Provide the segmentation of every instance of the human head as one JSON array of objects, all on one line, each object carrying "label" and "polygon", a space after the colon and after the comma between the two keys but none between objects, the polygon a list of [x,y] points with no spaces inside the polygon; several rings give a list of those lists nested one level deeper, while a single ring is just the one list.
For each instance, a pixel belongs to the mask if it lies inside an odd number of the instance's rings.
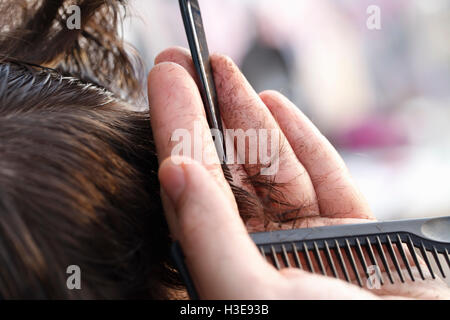
[{"label": "human head", "polygon": [[[169,294],[167,288],[177,284],[176,275],[170,265],[168,254],[169,238],[159,195],[159,185],[156,173],[158,166],[147,112],[136,112],[133,105],[125,100],[133,101],[139,89],[137,66],[118,37],[116,28],[121,10],[117,1],[75,1],[81,7],[83,28],[79,30],[68,30],[65,26],[65,11],[68,1],[30,1],[21,6],[15,1],[5,1],[0,4],[1,27],[0,50],[0,296],[4,298],[167,298]],[[71,265],[80,266],[82,273],[82,290],[68,290],[66,268]]]}]

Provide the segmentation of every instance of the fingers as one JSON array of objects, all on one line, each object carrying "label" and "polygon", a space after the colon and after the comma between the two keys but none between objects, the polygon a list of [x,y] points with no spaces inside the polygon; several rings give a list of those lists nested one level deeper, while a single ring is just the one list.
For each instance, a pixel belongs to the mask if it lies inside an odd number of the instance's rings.
[{"label": "fingers", "polygon": [[282,291],[283,295],[283,299],[313,300],[367,300],[378,299],[375,295],[365,290],[353,285],[337,279],[325,277],[319,275],[306,273],[306,272],[296,269],[286,269],[281,271],[281,272],[285,278],[289,279],[289,281],[284,282],[284,287]]},{"label": "fingers", "polygon": [[193,62],[191,56],[190,52],[188,49],[180,47],[172,47],[165,50],[158,54],[154,61],[155,65],[159,64],[163,62],[173,62],[178,64],[187,70],[191,76],[196,82],[198,85],[198,79]]},{"label": "fingers", "polygon": [[206,119],[200,94],[196,85],[192,78],[184,68],[174,63],[160,63],[153,68],[149,75],[148,85],[151,123],[155,141],[158,157],[160,161],[172,155],[173,152],[201,160],[215,178],[228,197],[233,197],[230,189],[224,177]]},{"label": "fingers", "polygon": [[[160,53],[155,59],[155,64],[159,64],[165,62],[173,62],[183,67],[189,73],[192,78],[196,80],[197,85],[199,85],[198,79],[190,53],[187,49],[176,47],[169,48]],[[243,166],[239,164],[231,164],[228,166],[233,177],[233,186],[239,189],[236,189],[252,195],[257,194],[252,185],[244,180],[247,175]],[[246,222],[249,230],[254,231],[263,231],[264,227],[261,227],[261,223],[258,222],[256,228],[253,222],[248,220],[248,214],[243,212],[243,218]],[[246,198],[235,194],[236,198],[241,209],[248,208],[248,202]],[[256,216],[260,217],[263,213],[259,207],[252,206],[251,215],[252,217],[254,212]]]},{"label": "fingers", "polygon": [[[309,196],[299,198],[287,193],[286,197],[295,203],[303,205],[309,202],[315,202],[316,192],[319,202],[318,207],[313,209],[319,211],[319,206],[323,216],[349,218],[365,218],[372,217],[370,209],[363,197],[354,184],[342,160],[330,143],[323,137],[309,120],[291,103],[279,94],[272,92],[261,93],[261,98],[270,110],[287,138],[301,164],[300,166],[292,161],[292,157],[286,155],[290,148],[281,147],[283,153],[279,159],[284,163],[280,165],[280,170],[276,176],[275,182],[285,182],[295,175],[299,181],[290,181],[290,185],[296,185],[291,191],[296,192],[300,189]],[[265,106],[261,106],[261,102],[234,64],[226,58],[221,56],[213,56],[212,61],[215,71],[220,103],[224,118],[228,127],[245,129],[250,128],[269,128],[274,126],[273,121],[264,111]],[[156,62],[171,59],[183,66],[195,77],[195,73],[188,49],[172,48],[161,53],[157,58]],[[308,181],[301,165],[307,170],[306,176],[311,175],[312,184],[308,189]],[[251,166],[245,166],[250,175],[255,172]],[[303,180],[298,178],[303,176]]]},{"label": "fingers", "polygon": [[[199,82],[196,73],[189,50],[179,47],[172,47],[174,48],[169,48],[161,52],[155,59],[155,65],[161,64],[167,62],[175,63],[183,67],[196,82],[197,86]],[[240,165],[230,165],[229,168],[232,174],[233,178],[233,185],[252,194],[255,194],[254,188],[243,181],[244,173],[244,168]],[[221,176],[221,170],[215,166],[211,167],[207,167],[212,170],[212,174]],[[202,116],[204,119],[204,109],[203,104],[201,105],[202,111]],[[196,114],[200,113],[197,109]],[[206,146],[210,149],[209,145]],[[208,133],[207,136],[211,136]],[[220,183],[224,183],[223,181]]]},{"label": "fingers", "polygon": [[371,211],[366,201],[353,181],[342,159],[334,148],[305,115],[291,102],[280,93],[273,91],[267,91],[260,94],[262,99],[271,112],[286,136],[296,155],[308,172],[310,176],[315,189],[320,209],[321,215],[329,217],[352,218],[372,218]]},{"label": "fingers", "polygon": [[177,226],[177,238],[182,246],[188,268],[201,298],[206,299],[324,299],[351,298],[375,298],[358,288],[340,281],[311,274],[294,269],[285,269],[279,272],[266,263],[248,235],[236,209],[232,206],[208,171],[198,163],[185,158],[177,161],[173,158],[164,161],[161,165],[159,173],[161,184],[174,209],[170,218]]},{"label": "fingers", "polygon": [[[190,272],[200,296],[209,299],[241,299],[263,297],[263,292],[253,288],[261,288],[261,281],[265,281],[262,276],[269,277],[277,275],[275,269],[265,263],[262,257],[251,240],[242,222],[236,209],[224,195],[220,187],[205,168],[197,162],[186,159],[176,159],[172,158],[164,161],[161,165],[159,175],[162,187],[170,199],[174,210],[169,220],[174,221],[177,225],[176,238],[180,241]],[[177,166],[174,162],[183,164]],[[249,283],[253,286],[245,285]]]},{"label": "fingers", "polygon": [[[441,278],[432,279],[428,273],[427,279],[423,281],[417,281],[413,282],[409,281],[405,283],[401,283],[398,281],[394,284],[387,282],[377,290],[377,294],[386,299],[405,299],[403,298],[426,300],[450,300],[450,291],[448,285]],[[419,279],[420,277],[418,270],[414,267],[412,271],[415,278]],[[383,277],[387,280],[387,275],[383,272]]]},{"label": "fingers", "polygon": [[[265,128],[268,136],[267,143],[267,156],[274,156],[270,168],[265,172],[271,174],[265,178],[273,182],[286,185],[283,189],[283,199],[276,199],[272,205],[279,207],[279,211],[291,210],[290,216],[310,216],[319,214],[313,186],[305,169],[298,161],[296,157],[269,111],[256,93],[251,87],[239,70],[230,59],[220,55],[213,55],[210,59],[214,70],[219,102],[226,128],[246,131],[250,129],[256,130]],[[195,72],[189,51],[179,48],[171,48],[164,51],[156,58],[155,62],[165,61],[167,59],[182,65],[195,77]],[[250,152],[256,152],[257,162],[262,163],[257,150],[251,150],[247,147],[238,152],[238,157],[245,162],[245,169],[250,177],[261,173],[261,166],[257,164],[250,164],[249,157]],[[278,133],[279,142],[277,147],[271,149],[271,129]],[[291,208],[302,208],[301,213]],[[285,207],[289,201],[289,208]],[[265,193],[259,196],[266,197]],[[284,218],[289,219],[286,215]]]},{"label": "fingers", "polygon": [[[240,148],[238,140],[236,144],[239,157],[245,160],[245,169],[250,176],[258,175],[262,173],[273,182],[283,185],[282,198],[270,201],[282,212],[293,208],[301,208],[301,210],[292,210],[289,218],[318,215],[319,211],[317,206],[314,188],[307,172],[295,155],[286,138],[268,109],[231,59],[221,55],[211,55],[211,61],[214,71],[219,103],[224,121],[228,129],[240,130],[245,134],[249,130],[254,130],[258,136],[259,147],[249,148],[247,143],[247,148]],[[269,168],[265,168],[265,172],[260,171],[264,160],[261,156],[261,152],[267,154],[270,161],[268,162]],[[256,154],[257,164],[252,164],[251,156]],[[267,134],[266,139],[259,134]],[[254,186],[258,191],[258,184]],[[263,198],[268,195],[262,194]],[[289,203],[289,207],[285,204]]]}]

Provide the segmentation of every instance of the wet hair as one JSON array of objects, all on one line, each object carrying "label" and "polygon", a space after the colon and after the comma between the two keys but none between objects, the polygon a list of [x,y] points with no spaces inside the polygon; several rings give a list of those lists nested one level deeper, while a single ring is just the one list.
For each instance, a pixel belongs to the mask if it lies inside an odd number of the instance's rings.
[{"label": "wet hair", "polygon": [[[116,100],[103,90],[75,80],[20,64],[1,64],[0,69],[0,90],[1,94],[0,113],[0,290],[3,297],[46,298],[50,297],[117,298],[145,297],[164,298],[163,282],[171,278],[167,253],[169,240],[159,196],[159,186],[156,173],[158,165],[147,115],[126,110],[124,103]],[[66,267],[77,264],[82,270],[83,290],[66,290]]]},{"label": "wet hair", "polygon": [[[118,32],[118,27],[126,14],[126,1],[122,0],[1,0],[0,4],[0,61],[17,61],[54,68],[63,74],[68,75],[105,88],[123,98],[135,97],[139,92],[139,81],[142,77],[142,66],[132,47],[123,42]],[[68,29],[69,7],[76,4],[80,10],[81,29]]]},{"label": "wet hair", "polygon": [[[138,298],[161,299],[171,298],[173,290],[182,286],[169,256],[170,238],[161,203],[159,182],[157,177],[158,163],[148,113],[135,111],[134,104],[140,91],[141,65],[138,58],[127,49],[116,30],[125,9],[123,1],[103,0],[18,0],[0,2],[0,282],[0,297],[4,299],[125,299]],[[233,187],[243,219],[261,211],[273,216],[270,203],[281,203],[274,185],[253,176],[250,181],[269,191],[262,201],[240,189]],[[67,7],[73,4],[80,6],[82,26],[80,30],[66,29]],[[82,290],[69,290],[66,284],[68,266],[80,266]]]},{"label": "wet hair", "polygon": [[[139,88],[137,69],[116,33],[119,8],[118,1],[76,1],[82,10],[82,30],[68,30],[65,26],[65,6],[75,1],[48,1],[0,1],[1,30],[0,43],[0,296],[5,299],[24,298],[87,298],[149,298],[162,299],[170,297],[167,288],[178,285],[177,276],[171,267],[168,253],[169,235],[160,201],[157,174],[158,165],[147,112],[135,112],[130,104],[116,97],[132,99]],[[66,269],[73,264],[81,268],[82,290],[68,290]]]}]

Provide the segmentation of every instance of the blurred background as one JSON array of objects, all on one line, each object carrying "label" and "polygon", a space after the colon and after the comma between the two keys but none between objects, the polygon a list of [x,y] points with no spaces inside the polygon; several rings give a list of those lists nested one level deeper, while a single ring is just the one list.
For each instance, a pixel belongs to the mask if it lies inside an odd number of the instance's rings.
[{"label": "blurred background", "polygon": [[[381,220],[450,215],[450,0],[256,0],[200,0],[210,51],[225,53],[235,60],[257,91],[272,89],[281,91],[297,104],[332,142],[344,158],[354,178],[368,199],[377,218]],[[156,54],[168,47],[176,45],[188,47],[177,0],[131,0],[131,9],[125,25],[125,38],[137,47],[150,69]],[[380,7],[381,29],[369,30],[367,21],[373,14],[366,11],[371,4]]]}]

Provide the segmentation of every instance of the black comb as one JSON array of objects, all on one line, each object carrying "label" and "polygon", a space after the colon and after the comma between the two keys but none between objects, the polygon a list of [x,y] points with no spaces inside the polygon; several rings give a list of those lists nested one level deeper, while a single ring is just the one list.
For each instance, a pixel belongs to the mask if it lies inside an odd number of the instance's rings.
[{"label": "black comb", "polygon": [[[419,219],[332,226],[256,233],[249,234],[266,260],[278,269],[285,268],[299,268],[307,271],[341,279],[364,287],[371,276],[369,272],[369,265],[378,269],[379,284],[383,285],[389,282],[393,284],[397,281],[402,282],[431,279],[436,279],[438,274],[444,278],[448,275],[450,268],[450,217],[438,217],[440,218]],[[180,249],[177,245],[174,249],[177,253],[177,263],[181,275],[186,284],[191,298],[196,300],[197,296],[194,285],[185,266]],[[413,271],[415,266],[417,270],[416,277]],[[383,278],[382,273],[386,274],[387,280]],[[426,265],[421,264],[422,259]],[[425,273],[425,267],[429,274]],[[394,274],[398,276],[397,280]]]},{"label": "black comb", "polygon": [[[363,278],[369,279],[368,267],[373,266],[386,273],[389,282],[395,283],[394,273],[398,275],[398,280],[403,283],[409,280],[416,281],[412,268],[416,267],[421,279],[425,280],[424,266],[418,262],[422,258],[432,279],[439,273],[444,279],[449,272],[450,264],[449,252],[450,248],[450,217],[439,218],[421,219],[334,226],[256,233],[250,234],[253,240],[266,260],[277,268],[294,267],[305,269],[311,272],[344,279],[349,282],[355,281],[359,286],[364,287]],[[381,285],[385,283],[380,274]]]}]

